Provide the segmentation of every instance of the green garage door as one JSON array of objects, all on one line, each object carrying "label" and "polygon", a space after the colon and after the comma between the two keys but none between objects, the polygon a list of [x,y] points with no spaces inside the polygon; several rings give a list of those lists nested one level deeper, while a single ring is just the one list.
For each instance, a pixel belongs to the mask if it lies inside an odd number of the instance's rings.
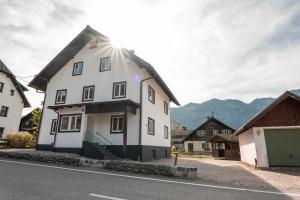
[{"label": "green garage door", "polygon": [[300,166],[300,129],[265,129],[264,131],[268,156],[269,164],[271,166]]}]

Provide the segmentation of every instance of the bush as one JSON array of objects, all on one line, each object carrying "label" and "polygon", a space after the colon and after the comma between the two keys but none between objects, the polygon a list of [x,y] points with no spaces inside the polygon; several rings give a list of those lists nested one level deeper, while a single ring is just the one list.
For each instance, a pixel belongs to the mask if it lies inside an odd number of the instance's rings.
[{"label": "bush", "polygon": [[7,135],[8,144],[10,148],[34,148],[35,146],[35,141],[33,135],[32,135],[28,133],[14,133],[16,134],[11,134]]}]

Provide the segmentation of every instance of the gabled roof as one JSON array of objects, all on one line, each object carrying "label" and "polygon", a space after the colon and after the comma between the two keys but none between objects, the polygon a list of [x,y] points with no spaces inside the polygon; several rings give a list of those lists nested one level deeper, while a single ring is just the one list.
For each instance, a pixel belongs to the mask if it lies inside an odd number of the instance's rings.
[{"label": "gabled roof", "polygon": [[[51,61],[46,66],[29,84],[29,86],[42,91],[46,91],[47,83],[67,62],[71,59],[93,38],[97,38],[101,41],[110,41],[108,38],[90,27],[88,26],[76,36],[57,56]],[[143,68],[151,75],[164,91],[167,95],[175,104],[180,105],[180,104],[176,98],[156,71],[151,65],[133,53],[133,52],[126,49],[121,49],[124,51],[125,55],[132,59],[139,67]]]},{"label": "gabled roof", "polygon": [[24,103],[24,107],[30,107],[30,104],[27,99],[24,93],[24,91],[28,91],[28,89],[16,80],[15,76],[13,74],[5,64],[0,60],[0,72],[2,72],[6,74],[10,77],[12,81],[20,95]]},{"label": "gabled roof", "polygon": [[270,105],[260,112],[259,112],[234,133],[236,135],[238,135],[247,130],[251,128],[252,128],[255,123],[269,112],[274,108],[280,103],[284,100],[288,98],[292,98],[300,102],[300,97],[297,95],[289,91],[287,91],[281,95],[270,104]]},{"label": "gabled roof", "polygon": [[210,117],[203,123],[198,127],[188,134],[182,141],[183,142],[187,139],[192,135],[196,133],[197,130],[199,130],[205,125],[211,121],[214,121],[220,124],[226,128],[229,129],[234,132],[236,130],[232,128],[219,120],[212,116],[213,117]]}]

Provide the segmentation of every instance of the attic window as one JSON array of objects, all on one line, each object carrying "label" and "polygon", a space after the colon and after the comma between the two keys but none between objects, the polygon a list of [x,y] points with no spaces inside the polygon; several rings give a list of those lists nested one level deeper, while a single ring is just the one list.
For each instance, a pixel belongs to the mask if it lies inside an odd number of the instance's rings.
[{"label": "attic window", "polygon": [[98,43],[98,39],[94,39],[90,41],[90,49],[95,48],[97,48]]},{"label": "attic window", "polygon": [[14,90],[12,88],[10,91],[10,95],[13,96],[14,96]]},{"label": "attic window", "polygon": [[4,92],[3,91],[4,85],[4,83],[0,82],[0,93]]}]

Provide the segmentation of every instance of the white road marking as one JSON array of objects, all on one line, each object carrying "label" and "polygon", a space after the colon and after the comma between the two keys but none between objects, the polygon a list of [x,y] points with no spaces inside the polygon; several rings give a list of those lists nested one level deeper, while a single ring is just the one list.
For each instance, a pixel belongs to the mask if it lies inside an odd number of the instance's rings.
[{"label": "white road marking", "polygon": [[102,195],[98,194],[90,193],[89,195],[93,197],[102,198],[102,199],[117,200],[125,200],[127,199],[123,199],[109,196]]},{"label": "white road marking", "polygon": [[33,166],[43,167],[48,168],[58,169],[72,171],[81,172],[104,175],[121,177],[134,179],[147,180],[161,182],[177,184],[188,185],[201,187],[205,187],[223,189],[241,191],[270,194],[278,195],[282,195],[295,196],[300,197],[300,194],[292,193],[278,192],[272,191],[260,190],[244,188],[231,187],[214,185],[196,183],[179,181],[175,181],[163,179],[144,177],[134,176],[130,175],[118,174],[103,172],[96,171],[92,171],[80,169],[70,168],[56,166],[37,164],[25,162],[12,161],[6,160],[1,160],[0,158],[0,162],[4,162],[18,164]]}]

